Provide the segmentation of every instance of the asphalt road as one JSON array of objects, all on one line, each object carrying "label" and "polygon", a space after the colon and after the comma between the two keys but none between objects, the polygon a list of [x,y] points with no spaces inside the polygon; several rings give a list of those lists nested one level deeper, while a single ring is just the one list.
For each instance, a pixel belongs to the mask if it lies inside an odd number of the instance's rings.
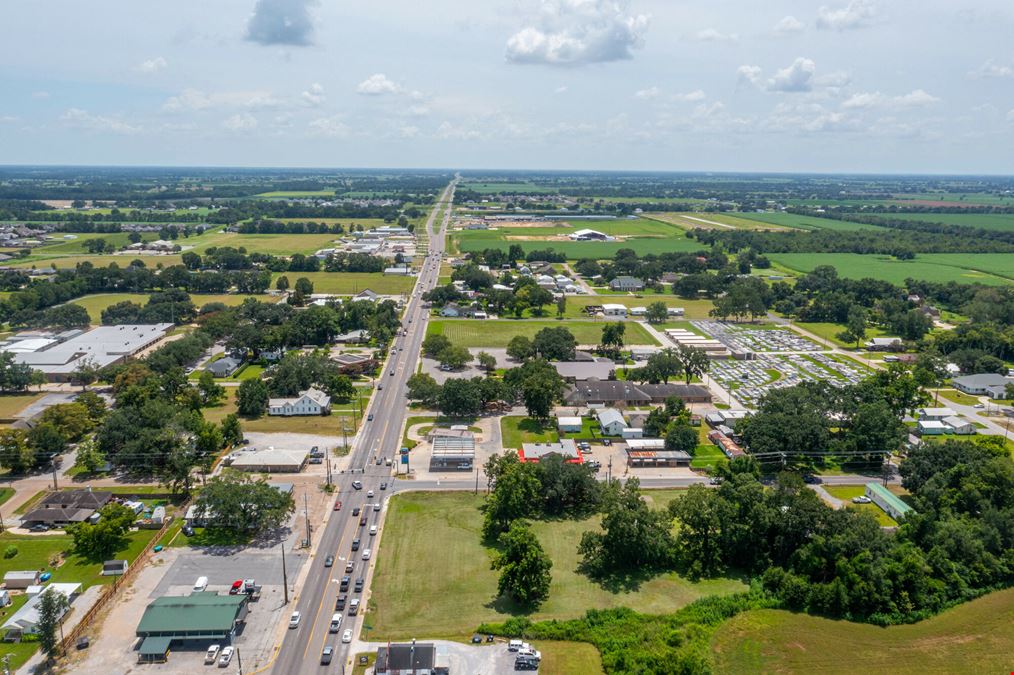
[{"label": "asphalt road", "polygon": [[[328,632],[346,562],[351,558],[355,566],[351,579],[365,578],[366,586],[362,593],[348,592],[348,599],[361,598],[365,607],[374,560],[364,561],[361,555],[366,548],[377,550],[368,529],[379,522],[386,511],[374,511],[371,504],[384,502],[393,489],[392,467],[376,464],[376,458],[390,458],[395,467],[402,440],[401,432],[406,412],[406,382],[416,369],[429,313],[422,307],[421,294],[436,286],[456,180],[445,189],[440,201],[448,206],[440,222],[436,223],[438,208],[434,208],[425,224],[429,239],[429,252],[403,316],[406,335],[396,337],[392,351],[377,384],[384,388],[375,392],[367,411],[374,419],[365,423],[353,445],[349,472],[337,476],[337,496],[343,503],[341,511],[332,512],[309,562],[310,570],[291,607],[302,614],[298,628],[288,630],[271,670],[276,674],[345,672],[349,646],[341,643],[341,634],[350,627],[357,635],[363,622],[362,607],[359,616],[349,616],[346,608],[340,631],[333,634]],[[335,655],[330,667],[319,664],[324,645],[335,647]],[[350,515],[356,506],[363,508],[368,524],[360,526],[360,518]],[[361,540],[361,548],[353,554],[350,543],[357,538]],[[335,556],[334,566],[326,569],[324,562],[327,555]],[[362,490],[354,490],[352,481],[361,481]],[[388,491],[379,490],[381,482],[388,482]],[[374,490],[375,498],[366,497],[369,490]]]}]

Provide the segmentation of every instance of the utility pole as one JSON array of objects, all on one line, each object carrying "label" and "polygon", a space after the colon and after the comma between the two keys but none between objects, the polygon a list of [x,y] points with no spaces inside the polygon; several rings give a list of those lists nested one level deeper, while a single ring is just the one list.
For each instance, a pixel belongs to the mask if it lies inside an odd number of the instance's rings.
[{"label": "utility pole", "polygon": [[477,494],[478,492],[478,485],[479,475],[478,464],[476,461],[475,472],[475,483],[474,494],[478,495]]},{"label": "utility pole", "polygon": [[308,504],[308,497],[304,492],[304,510],[306,526],[306,537],[307,547],[309,547],[311,543],[311,528],[309,519]]},{"label": "utility pole", "polygon": [[54,490],[58,490],[56,458],[55,454],[51,460],[52,466],[53,480]]},{"label": "utility pole", "polygon": [[611,482],[611,476],[612,460],[612,456],[610,456],[609,459],[608,463],[607,480],[607,484],[608,486]]},{"label": "utility pole", "polygon": [[280,543],[282,562],[283,582],[284,604],[288,604],[289,600],[288,595],[287,574],[284,550],[284,540]]}]

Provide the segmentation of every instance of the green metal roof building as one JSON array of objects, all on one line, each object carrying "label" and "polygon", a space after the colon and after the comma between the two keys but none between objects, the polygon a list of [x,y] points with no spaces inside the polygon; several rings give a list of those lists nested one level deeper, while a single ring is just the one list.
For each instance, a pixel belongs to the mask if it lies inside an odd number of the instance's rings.
[{"label": "green metal roof building", "polygon": [[870,482],[865,485],[865,493],[872,501],[883,509],[888,515],[897,520],[914,509],[879,483]]},{"label": "green metal roof building", "polygon": [[136,635],[144,639],[139,650],[139,661],[165,661],[172,641],[182,640],[230,641],[235,632],[236,625],[244,621],[248,611],[248,598],[247,594],[223,595],[207,592],[178,597],[162,597],[155,600],[147,607],[137,628]]}]

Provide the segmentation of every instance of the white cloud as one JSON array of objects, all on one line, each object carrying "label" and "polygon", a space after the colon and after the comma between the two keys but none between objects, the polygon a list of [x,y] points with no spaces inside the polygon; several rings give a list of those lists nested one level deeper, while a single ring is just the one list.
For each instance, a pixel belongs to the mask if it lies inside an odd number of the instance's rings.
[{"label": "white cloud", "polygon": [[313,134],[323,136],[334,138],[343,138],[349,136],[349,129],[338,114],[334,116],[319,118],[312,120],[309,124],[310,129]]},{"label": "white cloud", "polygon": [[555,94],[562,94],[568,91],[568,86],[566,85],[562,85],[557,87],[554,91]]},{"label": "white cloud", "polygon": [[2,115],[0,118],[0,124],[8,124],[18,122],[19,118],[15,116],[6,115]]},{"label": "white cloud", "polygon": [[411,125],[405,125],[399,128],[399,135],[404,138],[416,138],[419,134],[420,130],[417,126]]},{"label": "white cloud", "polygon": [[222,122],[222,127],[231,132],[246,132],[257,128],[258,122],[256,118],[248,112],[238,113],[229,117]]},{"label": "white cloud", "polygon": [[312,83],[309,88],[301,93],[301,99],[305,105],[312,107],[320,106],[326,99],[323,86],[318,83]]},{"label": "white cloud", "polygon": [[479,130],[472,128],[453,124],[447,120],[441,123],[436,132],[437,138],[452,140],[480,140],[484,137]]},{"label": "white cloud", "polygon": [[739,80],[747,82],[754,85],[760,85],[762,73],[762,68],[758,66],[744,65],[737,68],[737,75]]},{"label": "white cloud", "polygon": [[705,100],[707,94],[702,90],[698,89],[687,93],[678,93],[673,95],[673,99],[678,101],[693,102]]},{"label": "white cloud", "polygon": [[134,67],[134,71],[141,73],[154,73],[166,68],[168,64],[167,60],[162,55],[154,58],[143,61]]},{"label": "white cloud", "polygon": [[990,59],[977,69],[969,73],[969,76],[975,79],[984,78],[1009,78],[1014,77],[1014,67],[995,63],[994,60]]},{"label": "white cloud", "polygon": [[383,73],[378,73],[371,76],[362,82],[357,87],[357,93],[365,95],[376,96],[399,93],[404,90],[400,85],[387,78]]},{"label": "white cloud", "polygon": [[314,24],[309,8],[317,5],[317,0],[257,0],[253,13],[248,21],[245,40],[264,45],[308,46],[312,43]]},{"label": "white cloud", "polygon": [[830,110],[819,104],[809,103],[795,105],[783,103],[777,106],[772,113],[764,123],[765,128],[778,131],[816,133],[821,132],[843,132],[859,130],[858,121],[844,113]]},{"label": "white cloud", "polygon": [[816,22],[817,28],[841,31],[860,28],[870,25],[877,16],[877,8],[871,0],[851,0],[848,5],[841,7],[820,6]]},{"label": "white cloud", "polygon": [[922,107],[938,103],[940,99],[921,89],[917,89],[907,94],[896,96],[887,96],[879,92],[863,92],[854,94],[842,103],[842,107],[848,109],[893,108],[905,108]]},{"label": "white cloud", "polygon": [[650,16],[643,14],[635,14],[630,11],[628,0],[543,0],[538,15],[528,20],[522,28],[508,39],[506,47],[506,60],[518,64],[539,64],[557,66],[576,66],[630,59],[634,50],[643,46],[643,36],[648,27]]},{"label": "white cloud", "polygon": [[698,32],[695,37],[698,41],[707,42],[737,42],[739,39],[739,35],[735,33],[723,33],[713,28],[708,28]]},{"label": "white cloud", "polygon": [[430,112],[430,108],[425,105],[412,105],[407,108],[408,114],[413,116],[420,117],[427,116]]},{"label": "white cloud", "polygon": [[788,67],[778,70],[773,77],[768,80],[765,87],[768,91],[787,92],[804,92],[812,90],[812,82],[816,67],[814,62],[808,58],[799,57]]},{"label": "white cloud", "polygon": [[127,135],[132,135],[142,131],[139,126],[132,125],[118,118],[96,115],[79,108],[70,108],[63,113],[60,118],[61,123],[68,127],[73,128]]},{"label": "white cloud", "polygon": [[661,92],[657,86],[653,86],[648,88],[636,91],[633,97],[644,100],[649,100],[657,98]]},{"label": "white cloud", "polygon": [[782,36],[794,34],[802,32],[805,28],[805,24],[792,15],[787,15],[780,20],[774,27],[774,33]]},{"label": "white cloud", "polygon": [[1009,122],[1014,122],[1014,109],[1011,109],[1007,114],[1005,119]]},{"label": "white cloud", "polygon": [[852,78],[849,73],[842,71],[837,71],[813,77],[813,86],[831,88],[838,88],[843,87],[851,83]]},{"label": "white cloud", "polygon": [[238,108],[259,109],[279,107],[282,103],[269,91],[227,92],[209,93],[195,89],[185,89],[183,92],[166,100],[162,107],[164,111],[169,112],[196,111],[214,108]]},{"label": "white cloud", "polygon": [[47,99],[51,96],[47,91],[36,91],[31,94],[32,99],[42,100]]}]

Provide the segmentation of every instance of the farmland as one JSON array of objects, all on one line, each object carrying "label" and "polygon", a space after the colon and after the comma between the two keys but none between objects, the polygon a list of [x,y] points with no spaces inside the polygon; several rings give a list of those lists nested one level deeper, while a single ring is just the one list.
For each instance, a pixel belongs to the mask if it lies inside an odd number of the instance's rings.
[{"label": "farmland", "polygon": [[789,228],[812,230],[826,229],[843,231],[866,230],[883,230],[875,226],[859,223],[780,212],[765,212],[759,213],[753,212],[751,213],[736,213],[739,218],[777,225]]},{"label": "farmland", "polygon": [[[531,338],[541,329],[548,328],[565,327],[574,335],[578,343],[584,345],[593,345],[599,343],[604,322],[592,322],[544,320],[496,320],[492,321],[460,320],[431,320],[426,334],[442,334],[449,338],[452,343],[469,348],[476,347],[505,348],[514,335],[522,335]],[[630,345],[657,345],[655,339],[648,334],[643,327],[635,323],[628,323],[625,335],[625,342]]]},{"label": "farmland", "polygon": [[976,214],[956,213],[870,213],[873,215],[886,218],[928,222],[971,227],[1002,231],[1014,231],[1014,214]]},{"label": "farmland", "polygon": [[1014,618],[1014,588],[996,592],[953,608],[916,624],[883,627],[832,620],[779,610],[761,610],[746,612],[729,620],[718,629],[711,642],[716,673],[770,672],[810,672],[833,673],[878,672],[904,673],[1009,672],[1014,651],[1014,631],[1009,630]]},{"label": "farmland", "polygon": [[285,276],[289,279],[291,287],[297,279],[305,277],[313,283],[315,293],[346,295],[353,295],[361,291],[368,289],[382,295],[394,295],[410,293],[415,283],[415,277],[408,276],[386,275],[379,273],[363,273],[292,272],[273,274],[272,287],[279,276]]},{"label": "farmland", "polygon": [[667,213],[648,213],[650,218],[674,225],[684,230],[703,229],[732,229],[755,230],[765,229],[774,230],[780,230],[785,228],[777,225],[764,224],[740,218],[741,214],[713,213],[708,212],[698,213]]},{"label": "farmland", "polygon": [[10,267],[24,269],[52,267],[56,269],[73,269],[79,264],[87,262],[97,267],[106,267],[114,263],[121,267],[125,267],[135,260],[142,260],[147,268],[167,267],[181,264],[181,254],[153,255],[127,254],[119,255],[42,255],[40,252],[25,259],[6,263]]},{"label": "farmland", "polygon": [[776,253],[769,256],[773,262],[800,272],[808,272],[821,265],[833,265],[841,276],[854,279],[870,277],[901,285],[907,277],[941,283],[952,281],[960,283],[976,282],[989,285],[1004,285],[1014,283],[1011,265],[1012,255],[1006,254],[920,254],[913,260],[898,260],[886,255],[868,255],[845,253]]},{"label": "farmland", "polygon": [[[481,515],[477,509],[483,498],[464,493],[405,493],[392,498],[370,602],[376,606],[372,635],[377,639],[409,638],[423,634],[432,637],[464,637],[483,621],[501,621],[518,611],[512,604],[496,597],[497,573],[489,568],[491,551],[480,544]],[[568,618],[582,615],[586,609],[625,606],[651,613],[672,611],[704,595],[729,593],[745,588],[741,582],[724,577],[695,583],[672,573],[646,580],[637,590],[613,593],[579,574],[577,546],[582,533],[597,526],[598,515],[582,521],[564,520],[534,523],[532,529],[553,560],[553,580],[548,601],[533,615],[533,619]],[[656,506],[675,497],[674,491],[647,492],[646,496],[655,497]]]},{"label": "farmland", "polygon": [[530,251],[551,249],[563,254],[569,259],[592,258],[601,259],[612,258],[619,249],[632,249],[639,255],[673,252],[690,252],[702,250],[704,246],[697,241],[680,236],[669,238],[635,238],[613,242],[597,241],[580,242],[568,241],[513,241],[502,238],[497,231],[454,233],[458,249],[463,253],[478,251],[488,248],[508,249],[511,244],[519,244],[526,253]]}]

